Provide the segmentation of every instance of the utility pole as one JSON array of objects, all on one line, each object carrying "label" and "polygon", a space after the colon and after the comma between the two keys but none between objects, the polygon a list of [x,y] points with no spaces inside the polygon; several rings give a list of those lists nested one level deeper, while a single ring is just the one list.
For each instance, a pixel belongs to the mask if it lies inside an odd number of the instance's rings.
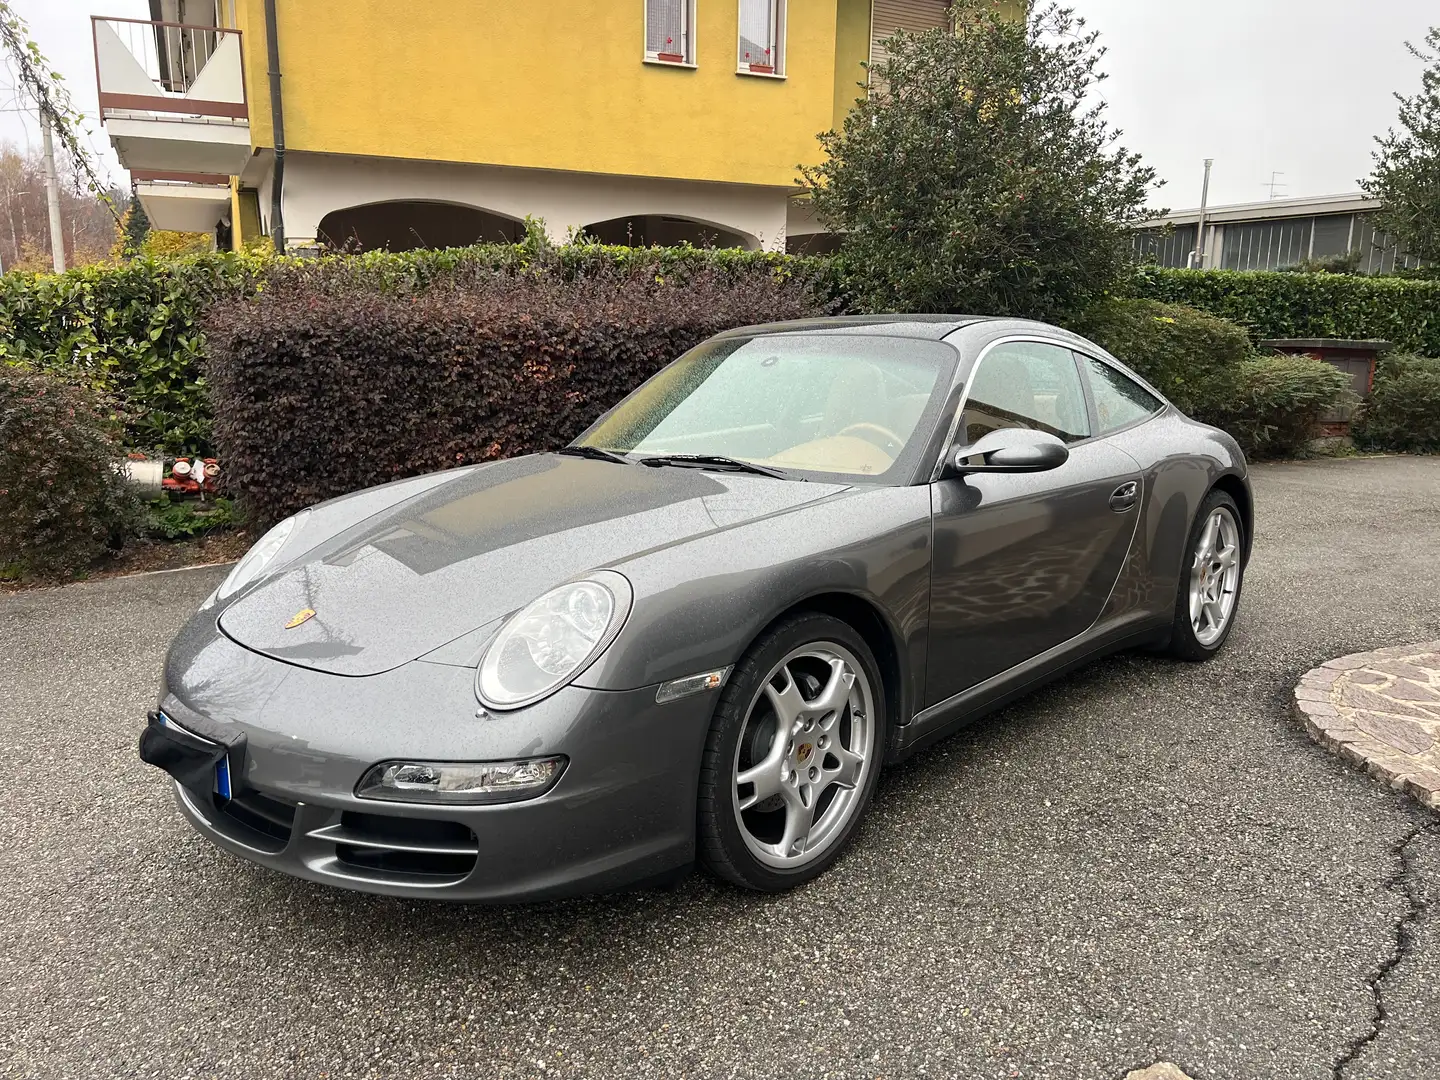
[{"label": "utility pole", "polygon": [[1202,187],[1202,194],[1197,225],[1196,247],[1191,254],[1191,263],[1193,269],[1204,269],[1206,250],[1206,240],[1205,236],[1206,222],[1206,214],[1208,203],[1208,190],[1213,159],[1204,159],[1204,177]]},{"label": "utility pole", "polygon": [[56,273],[63,273],[65,269],[64,238],[59,196],[59,184],[55,161],[50,117],[42,102],[39,109],[43,143],[43,165],[49,215],[49,229],[51,241],[53,266]]}]

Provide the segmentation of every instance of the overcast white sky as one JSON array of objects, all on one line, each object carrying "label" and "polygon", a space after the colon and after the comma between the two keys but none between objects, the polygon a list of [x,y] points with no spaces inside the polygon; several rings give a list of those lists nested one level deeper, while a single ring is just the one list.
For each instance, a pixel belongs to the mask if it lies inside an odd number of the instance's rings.
[{"label": "overcast white sky", "polygon": [[[1395,114],[1394,90],[1412,93],[1419,88],[1420,66],[1404,49],[1405,40],[1421,41],[1428,24],[1440,23],[1440,3],[1432,0],[1068,0],[1101,34],[1109,52],[1103,65],[1112,77],[1102,85],[1113,123],[1125,130],[1124,144],[1141,153],[1168,183],[1155,198],[1156,204],[1178,209],[1198,206],[1203,158],[1215,158],[1210,204],[1257,201],[1266,197],[1272,172],[1277,172],[1282,197],[1355,191],[1357,178],[1369,171],[1372,137],[1392,124]],[[94,13],[148,18],[146,0],[12,0],[46,55],[64,73],[77,106],[93,116],[96,108],[89,16]],[[34,119],[0,111],[0,138],[22,144],[39,140]],[[90,140],[118,182],[126,182],[97,122]],[[0,91],[0,107],[14,108],[14,93]]]},{"label": "overcast white sky", "polygon": [[[120,186],[128,188],[128,174],[118,165],[99,122],[90,16],[94,14],[149,19],[148,0],[10,0],[12,8],[29,23],[31,35],[51,64],[63,77],[76,107],[86,113],[89,142],[105,172]],[[0,64],[0,139],[22,147],[40,144],[39,130],[31,101],[17,101],[12,73]],[[17,106],[29,106],[30,112],[16,112]]]},{"label": "overcast white sky", "polygon": [[1109,49],[1103,65],[1111,77],[1101,85],[1113,123],[1124,130],[1124,144],[1141,153],[1167,183],[1155,199],[1173,210],[1199,206],[1204,158],[1213,158],[1211,205],[1267,199],[1272,172],[1279,171],[1283,198],[1356,191],[1358,178],[1370,172],[1373,138],[1395,122],[1393,90],[1412,95],[1420,86],[1421,64],[1404,49],[1406,39],[1421,45],[1427,26],[1440,23],[1440,4],[1433,0],[1068,0]]}]

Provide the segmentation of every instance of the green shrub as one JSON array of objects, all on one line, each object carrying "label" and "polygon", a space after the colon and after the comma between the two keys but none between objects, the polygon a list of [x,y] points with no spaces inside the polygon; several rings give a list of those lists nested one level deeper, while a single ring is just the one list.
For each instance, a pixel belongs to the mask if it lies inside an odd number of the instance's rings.
[{"label": "green shrub", "polygon": [[1292,264],[1276,268],[1279,272],[1296,273],[1327,273],[1358,274],[1362,272],[1360,268],[1364,258],[1364,252],[1357,249],[1344,254],[1321,257],[1307,257]]},{"label": "green shrub", "polygon": [[263,262],[230,255],[210,255],[169,261],[142,259],[120,266],[85,266],[60,275],[12,273],[0,277],[0,361],[19,361],[85,384],[125,404],[129,421],[124,435],[128,445],[188,453],[208,446],[210,414],[198,361],[204,351],[199,319],[215,297],[244,290]]},{"label": "green shrub", "polygon": [[1188,307],[1149,300],[1111,300],[1091,307],[1071,328],[1096,342],[1153,384],[1183,411],[1192,412],[1207,395],[1209,385],[1228,369],[1251,357],[1253,350],[1245,330],[1238,325]]},{"label": "green shrub", "polygon": [[1361,448],[1422,452],[1440,452],[1440,359],[1435,358],[1400,355],[1386,357],[1380,362],[1371,395],[1362,406],[1350,429],[1356,442]]},{"label": "green shrub", "polygon": [[1197,403],[1194,417],[1228,431],[1240,444],[1248,456],[1262,458],[1299,456],[1318,434],[1320,417],[1355,400],[1350,387],[1350,377],[1326,362],[1303,356],[1262,356],[1239,362],[1208,386],[1205,399]]},{"label": "green shrub", "polygon": [[0,365],[0,571],[46,579],[66,578],[84,570],[110,543],[118,546],[135,523],[139,504],[116,469],[123,456],[110,424],[92,393],[49,375],[17,366]]},{"label": "green shrub", "polygon": [[703,257],[690,267],[675,263],[663,274],[649,260],[626,269],[614,258],[568,280],[564,271],[520,274],[477,271],[418,290],[378,290],[349,264],[342,275],[318,265],[266,287],[256,298],[218,303],[207,326],[210,386],[217,409],[215,432],[227,490],[237,497],[249,520],[260,526],[324,498],[408,475],[561,446],[646,377],[706,337],[737,325],[821,314],[824,307],[805,280],[770,270],[771,258],[727,266]]},{"label": "green shrub", "polygon": [[1253,272],[1148,268],[1138,271],[1132,285],[1135,296],[1190,306],[1246,326],[1253,339],[1326,337],[1388,340],[1401,351],[1440,356],[1440,280],[1321,273]]}]

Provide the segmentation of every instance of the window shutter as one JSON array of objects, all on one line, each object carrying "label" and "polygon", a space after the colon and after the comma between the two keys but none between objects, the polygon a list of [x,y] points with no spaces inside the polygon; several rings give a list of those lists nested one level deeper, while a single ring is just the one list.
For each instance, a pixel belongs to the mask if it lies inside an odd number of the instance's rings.
[{"label": "window shutter", "polygon": [[935,28],[947,28],[950,24],[950,5],[948,0],[874,0],[872,11],[872,27],[870,59],[872,65],[879,65],[886,57],[883,42],[898,30],[915,33]]},{"label": "window shutter", "polygon": [[778,68],[778,51],[776,47],[776,7],[778,0],[739,0],[739,31],[737,64],[743,71],[754,65]]},{"label": "window shutter", "polygon": [[688,0],[646,0],[646,51],[648,55],[670,54],[679,55],[687,61],[691,60],[688,44],[685,10]]}]

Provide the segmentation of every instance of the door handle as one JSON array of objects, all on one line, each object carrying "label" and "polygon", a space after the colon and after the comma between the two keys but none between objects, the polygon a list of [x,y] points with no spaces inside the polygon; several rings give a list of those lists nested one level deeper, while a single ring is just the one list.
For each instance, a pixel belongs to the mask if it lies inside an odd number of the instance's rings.
[{"label": "door handle", "polygon": [[1117,487],[1110,497],[1109,506],[1114,512],[1121,513],[1127,511],[1135,505],[1138,495],[1138,482],[1131,481]]}]

